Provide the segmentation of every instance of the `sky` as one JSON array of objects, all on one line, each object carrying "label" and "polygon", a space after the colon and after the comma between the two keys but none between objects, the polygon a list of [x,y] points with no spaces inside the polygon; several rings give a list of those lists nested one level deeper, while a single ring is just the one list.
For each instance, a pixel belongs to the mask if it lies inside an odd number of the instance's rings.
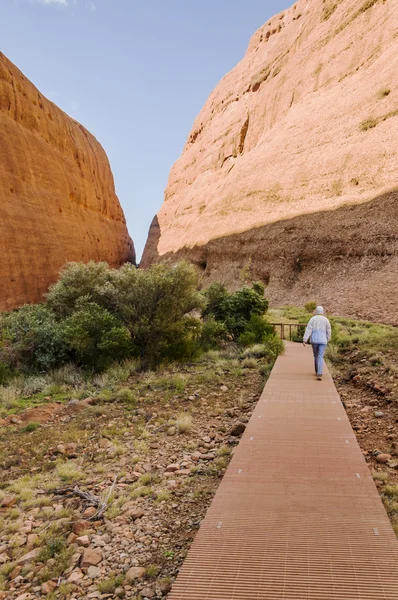
[{"label": "sky", "polygon": [[195,119],[211,92],[223,76],[237,64],[244,55],[252,34],[272,16],[291,5],[294,0],[0,0],[0,50],[51,100],[95,135],[104,148],[110,161],[117,191],[139,259],[143,249],[151,220],[160,208],[171,167],[180,155]]}]

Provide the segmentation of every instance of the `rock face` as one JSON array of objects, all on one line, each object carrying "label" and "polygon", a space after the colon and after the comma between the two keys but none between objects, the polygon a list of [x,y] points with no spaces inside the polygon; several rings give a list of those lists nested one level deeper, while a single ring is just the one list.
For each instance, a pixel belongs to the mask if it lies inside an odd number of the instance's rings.
[{"label": "rock face", "polygon": [[396,189],[398,177],[397,131],[398,125],[398,91],[395,74],[395,57],[398,50],[398,14],[394,0],[299,0],[293,7],[273,18],[253,35],[244,59],[217,85],[195,122],[181,157],[171,171],[163,205],[152,225],[142,265],[171,256],[186,256],[203,269],[204,283],[217,279],[233,286],[248,278],[260,278],[268,284],[267,295],[275,302],[319,301],[347,315],[373,317],[392,322],[398,318],[389,311],[398,307],[398,237],[395,226],[398,214]]},{"label": "rock face", "polygon": [[113,178],[105,152],[93,136],[78,123],[41,95],[35,86],[0,52],[0,310],[8,310],[26,303],[40,301],[49,285],[56,280],[61,266],[68,261],[104,260],[113,266],[135,260],[134,246],[128,234],[124,216],[115,192]]}]

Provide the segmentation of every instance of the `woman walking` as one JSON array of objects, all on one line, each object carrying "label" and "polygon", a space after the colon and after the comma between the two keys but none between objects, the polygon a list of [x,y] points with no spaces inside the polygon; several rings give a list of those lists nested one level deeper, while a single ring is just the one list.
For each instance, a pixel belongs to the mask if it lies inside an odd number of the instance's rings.
[{"label": "woman walking", "polygon": [[325,352],[327,345],[331,338],[331,326],[329,320],[324,315],[324,310],[322,306],[318,306],[315,311],[315,315],[310,320],[305,331],[303,342],[304,347],[310,337],[314,356],[315,368],[315,373],[318,380],[322,380],[323,362]]}]

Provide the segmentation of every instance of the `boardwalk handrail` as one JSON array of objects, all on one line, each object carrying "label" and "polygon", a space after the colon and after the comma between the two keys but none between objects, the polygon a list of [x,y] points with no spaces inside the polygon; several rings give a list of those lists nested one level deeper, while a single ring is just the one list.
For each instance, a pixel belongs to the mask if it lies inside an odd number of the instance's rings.
[{"label": "boardwalk handrail", "polygon": [[[279,333],[282,340],[284,340],[288,339],[289,341],[293,341],[292,336],[292,327],[296,327],[298,331],[299,328],[303,328],[303,335],[307,324],[299,323],[270,323],[273,327],[275,333]],[[287,339],[286,335],[285,328],[289,328],[289,336]],[[280,328],[279,332],[279,329],[276,328]]]}]

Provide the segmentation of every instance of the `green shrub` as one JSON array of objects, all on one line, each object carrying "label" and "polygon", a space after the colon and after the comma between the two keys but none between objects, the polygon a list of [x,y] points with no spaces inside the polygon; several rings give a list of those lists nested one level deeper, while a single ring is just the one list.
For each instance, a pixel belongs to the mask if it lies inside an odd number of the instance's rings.
[{"label": "green shrub", "polygon": [[6,364],[2,362],[0,362],[0,386],[4,385],[9,382],[12,378],[14,373],[13,372],[11,368]]},{"label": "green shrub", "polygon": [[316,302],[312,301],[310,301],[306,303],[304,307],[307,312],[312,313],[315,311],[317,305]]},{"label": "green shrub", "polygon": [[304,326],[299,326],[292,328],[292,341],[297,342],[302,342],[305,332],[306,327]]},{"label": "green shrub", "polygon": [[144,369],[154,368],[164,361],[179,360],[192,357],[198,350],[198,338],[200,334],[200,322],[188,315],[202,306],[203,300],[197,289],[197,275],[194,267],[184,262],[172,266],[164,264],[155,265],[147,270],[137,270],[131,265],[126,265],[112,274],[112,286],[108,286],[108,296],[115,315],[130,331],[133,347],[137,356],[141,359],[141,364]]},{"label": "green shrub", "polygon": [[245,358],[242,362],[242,367],[246,369],[253,369],[257,368],[257,361],[253,358]]},{"label": "green shrub", "polygon": [[256,314],[252,314],[248,323],[247,323],[245,332],[239,336],[239,341],[241,345],[246,346],[252,345],[257,343],[261,343],[267,336],[274,334],[274,330],[273,326],[266,321],[261,315]]},{"label": "green shrub", "polygon": [[119,401],[124,402],[130,403],[131,404],[135,404],[136,402],[136,398],[132,391],[128,388],[123,388],[117,391],[116,397]]},{"label": "green shrub", "polygon": [[228,336],[227,329],[223,322],[217,321],[212,317],[204,321],[200,334],[200,346],[204,351],[208,351],[214,349],[220,348],[226,340]]},{"label": "green shrub", "polygon": [[65,341],[80,363],[98,369],[103,369],[115,359],[121,360],[129,355],[131,348],[130,332],[112,315],[105,309],[93,302],[86,303],[82,302],[77,302],[77,311],[66,319],[63,326],[63,333]]},{"label": "green shrub", "polygon": [[40,428],[41,425],[38,423],[34,422],[30,422],[21,430],[24,432],[32,432],[39,428]]},{"label": "green shrub", "polygon": [[23,306],[17,311],[3,314],[0,319],[0,362],[11,368],[21,368],[46,371],[66,361],[68,357],[68,348],[62,336],[62,328],[51,311],[45,306],[41,305]]},{"label": "green shrub", "polygon": [[77,304],[83,297],[88,302],[94,302],[102,306],[108,307],[109,301],[106,294],[107,289],[112,279],[112,271],[107,263],[90,261],[89,263],[82,263],[72,262],[65,265],[61,271],[59,279],[55,284],[51,286],[47,296],[47,305],[58,317],[63,318],[72,314],[77,308]]},{"label": "green shrub", "polygon": [[223,323],[234,340],[238,340],[240,335],[244,334],[246,331],[250,331],[256,335],[256,326],[259,322],[250,321],[253,315],[263,315],[268,308],[268,302],[264,297],[264,286],[260,283],[254,283],[251,288],[247,286],[230,294],[222,284],[212,284],[207,290],[205,294],[206,300],[206,305],[202,313],[204,319],[212,318],[217,321]]}]

